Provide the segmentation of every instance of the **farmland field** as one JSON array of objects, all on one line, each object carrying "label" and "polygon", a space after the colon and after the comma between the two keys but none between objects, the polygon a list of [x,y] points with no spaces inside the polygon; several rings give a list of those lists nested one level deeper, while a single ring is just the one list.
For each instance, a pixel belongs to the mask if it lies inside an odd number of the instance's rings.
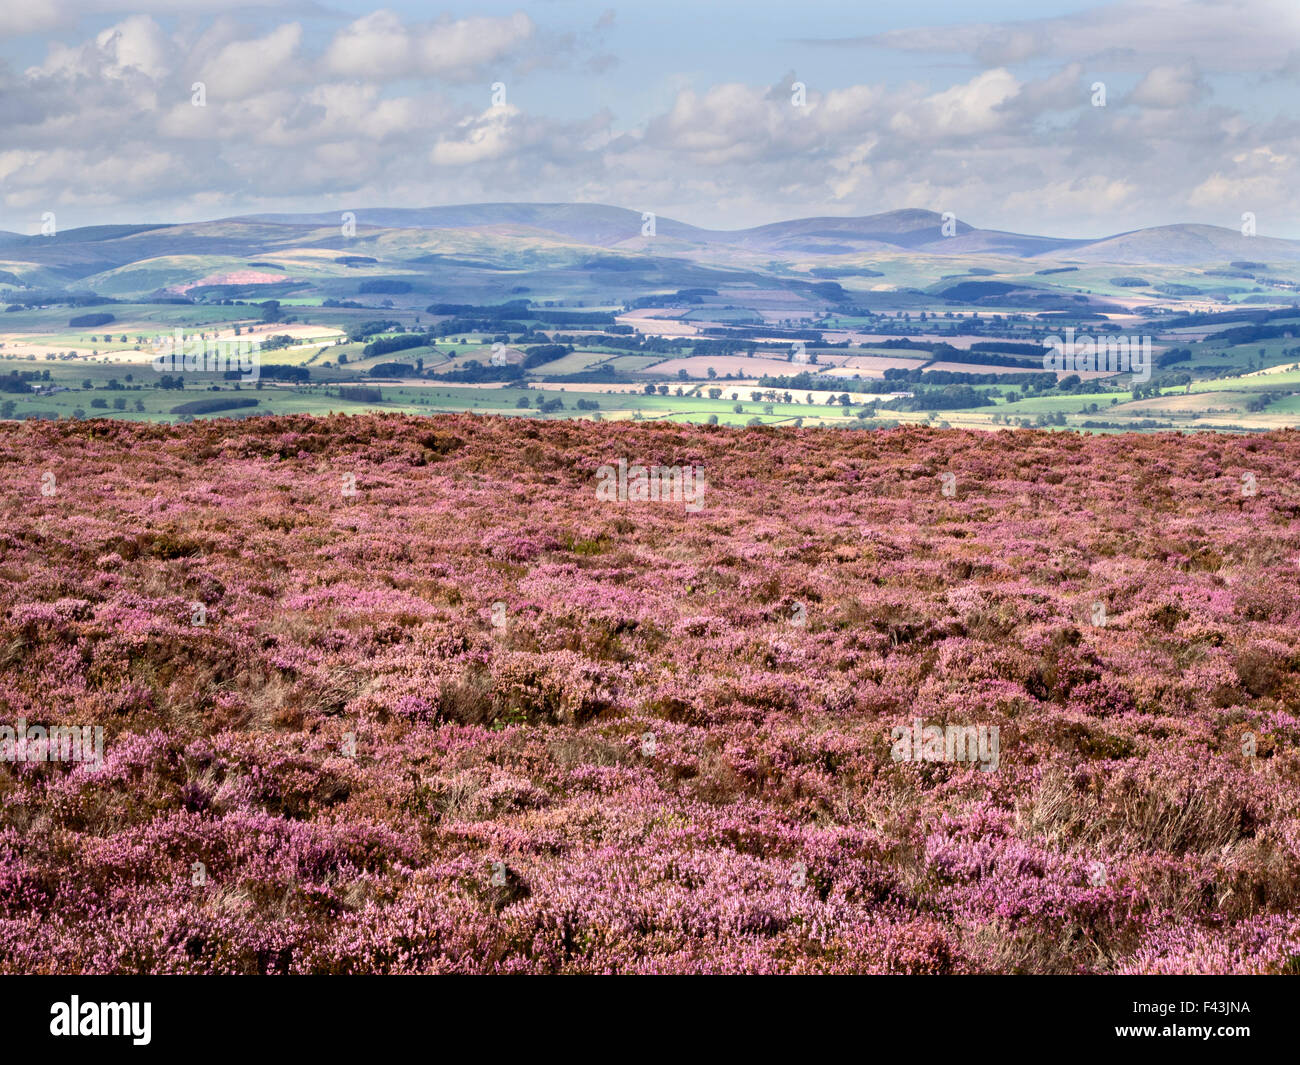
[{"label": "farmland field", "polygon": [[[732,233],[684,228],[690,238],[659,247],[617,239],[640,216],[613,207],[496,205],[453,211],[447,225],[404,225],[383,211],[362,234],[348,236],[310,216],[288,216],[269,226],[245,218],[198,224],[67,231],[53,243],[15,236],[0,276],[0,420],[50,419],[181,422],[308,413],[504,413],[532,419],[637,420],[875,430],[913,422],[990,431],[1005,426],[1070,429],[1091,434],[1177,430],[1258,433],[1295,426],[1300,408],[1299,244],[1279,239],[1263,246],[1276,260],[1251,266],[1260,285],[1203,287],[1212,279],[1244,274],[1231,259],[1256,247],[1227,229],[1170,227],[1127,235],[1151,260],[1140,267],[1074,263],[1077,247],[1043,255],[1041,238],[996,236],[997,250],[949,253],[941,242],[910,250],[862,234],[903,229],[914,237],[936,230],[940,216],[921,210],[819,222],[858,242],[859,251],[784,250],[812,219]],[[1117,340],[1148,345],[1142,366],[1049,365],[1047,354],[1063,334],[1085,345]],[[179,333],[183,346],[256,346],[253,372],[238,373],[193,361],[159,367],[156,352]],[[521,214],[535,218],[536,231],[480,222]],[[86,260],[113,266],[86,275]]]}]

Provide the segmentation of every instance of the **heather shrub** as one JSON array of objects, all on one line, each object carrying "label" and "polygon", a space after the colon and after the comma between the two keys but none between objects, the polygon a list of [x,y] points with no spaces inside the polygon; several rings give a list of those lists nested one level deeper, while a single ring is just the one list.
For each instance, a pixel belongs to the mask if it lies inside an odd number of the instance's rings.
[{"label": "heather shrub", "polygon": [[[1097,972],[1300,972],[1300,808],[1298,435],[1077,437],[1021,431],[982,435],[917,427],[842,434],[792,428],[747,432],[672,424],[341,415],[162,424],[31,421],[0,426],[0,460],[7,473],[0,549],[0,725],[102,726],[103,763],[0,758],[0,972]],[[705,505],[596,501],[595,470],[618,460],[707,469]],[[1240,472],[1253,472],[1259,492],[1241,495]]]}]

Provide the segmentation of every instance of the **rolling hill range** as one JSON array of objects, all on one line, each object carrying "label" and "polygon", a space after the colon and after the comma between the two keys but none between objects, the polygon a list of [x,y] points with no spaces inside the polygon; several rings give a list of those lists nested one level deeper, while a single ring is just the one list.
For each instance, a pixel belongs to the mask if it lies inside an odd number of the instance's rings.
[{"label": "rolling hill range", "polygon": [[[1265,261],[1300,261],[1300,241],[1263,237],[1245,237],[1235,230],[1198,223],[1155,227],[1093,239],[1063,238],[981,229],[957,219],[953,237],[942,235],[943,215],[933,211],[907,209],[866,216],[800,218],[739,230],[708,230],[662,216],[655,217],[656,236],[690,244],[749,251],[845,254],[861,251],[909,251],[935,255],[993,254],[1027,258],[1064,254],[1087,262],[1195,264],[1254,257]],[[625,246],[641,239],[642,212],[602,205],[500,203],[413,209],[354,210],[358,227],[490,230],[503,234],[537,234],[561,241],[608,247]],[[246,221],[297,226],[338,226],[338,213],[256,215]]]},{"label": "rolling hill range", "polygon": [[[865,216],[800,218],[739,230],[712,230],[660,215],[646,235],[641,211],[596,204],[491,203],[411,209],[356,209],[355,232],[344,235],[341,212],[257,215],[194,223],[94,226],[41,237],[0,232],[0,296],[21,302],[24,293],[77,292],[120,299],[193,293],[211,298],[294,297],[348,299],[368,292],[465,301],[519,298],[627,302],[648,292],[703,287],[799,288],[832,279],[859,293],[934,291],[945,278],[988,275],[1050,289],[1082,283],[1069,268],[1143,267],[1164,269],[1147,280],[1174,296],[1196,280],[1178,271],[1275,265],[1287,275],[1300,260],[1300,241],[1243,236],[1231,229],[1198,224],[1164,226],[1092,239],[1073,239],[982,229],[956,219],[945,237],[942,214],[912,208]],[[1109,282],[1105,274],[1088,280],[1094,287]]]}]

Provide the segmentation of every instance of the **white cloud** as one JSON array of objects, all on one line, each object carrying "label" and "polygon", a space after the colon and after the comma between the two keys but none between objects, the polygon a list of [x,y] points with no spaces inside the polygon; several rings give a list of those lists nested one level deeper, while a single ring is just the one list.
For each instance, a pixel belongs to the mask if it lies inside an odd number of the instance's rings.
[{"label": "white cloud", "polygon": [[101,32],[96,39],[96,44],[107,57],[111,57],[110,73],[134,70],[152,79],[157,79],[169,72],[171,60],[169,41],[161,27],[150,16],[134,15],[122,22]]},{"label": "white cloud", "polygon": [[1255,71],[1282,64],[1300,36],[1300,7],[1291,0],[1128,0],[1122,3],[1101,4],[1067,15],[992,23],[974,23],[901,29],[841,43],[867,44],[910,52],[967,54],[990,66],[1001,66],[1048,54],[1084,61],[1103,57],[1118,69],[1144,70],[1155,64],[1195,60],[1203,71]]},{"label": "white cloud", "polygon": [[929,139],[936,134],[966,136],[990,132],[1006,122],[1000,108],[1016,95],[1021,85],[1007,69],[999,68],[982,73],[971,80],[925,98],[913,110],[901,110],[896,113],[893,125],[900,132]]},{"label": "white cloud", "polygon": [[28,76],[99,78],[121,78],[135,75],[154,80],[164,77],[170,68],[172,50],[168,37],[157,23],[147,15],[134,15],[99,32],[94,39],[77,46],[68,46],[56,41],[50,44],[45,61],[41,66],[29,68]]},{"label": "white cloud", "polygon": [[48,30],[60,25],[70,17],[69,5],[58,0],[27,0],[21,3],[16,2],[0,6],[0,36],[14,36]]},{"label": "white cloud", "polygon": [[412,41],[399,17],[391,11],[381,10],[357,20],[336,34],[324,57],[324,67],[334,74],[370,80],[382,76],[379,72],[388,71],[390,76],[400,76],[408,72],[412,65]]},{"label": "white cloud", "polygon": [[517,150],[519,111],[512,107],[504,106],[490,109],[480,115],[462,121],[452,133],[440,139],[429,154],[435,166],[462,167],[493,162]]},{"label": "white cloud", "polygon": [[302,27],[297,23],[287,23],[279,26],[263,37],[253,39],[233,41],[225,46],[200,69],[198,80],[205,82],[209,99],[240,99],[267,87],[296,80],[295,69],[296,54],[302,38]]},{"label": "white cloud", "polygon": [[1127,102],[1143,107],[1164,109],[1184,107],[1198,100],[1205,92],[1205,87],[1192,64],[1170,65],[1155,67],[1140,81],[1127,98]]},{"label": "white cloud", "polygon": [[424,34],[417,47],[417,55],[423,73],[450,78],[465,77],[482,67],[506,56],[532,36],[535,27],[531,19],[521,11],[503,18],[477,17],[454,21],[447,19],[434,24]]},{"label": "white cloud", "polygon": [[355,21],[336,34],[325,54],[324,65],[333,74],[370,81],[384,81],[411,76],[430,76],[458,82],[473,76],[486,66],[509,57],[535,34],[535,25],[523,11],[504,17],[481,16],[455,20],[448,17],[427,25],[405,25],[397,14],[383,9]]}]

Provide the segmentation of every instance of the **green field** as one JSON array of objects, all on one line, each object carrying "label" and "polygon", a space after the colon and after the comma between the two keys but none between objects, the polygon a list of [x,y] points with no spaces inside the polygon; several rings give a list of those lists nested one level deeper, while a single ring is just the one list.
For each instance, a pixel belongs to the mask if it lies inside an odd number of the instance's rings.
[{"label": "green field", "polygon": [[[710,262],[644,248],[611,250],[546,236],[412,228],[378,229],[344,240],[334,228],[230,222],[159,228],[94,243],[94,255],[121,263],[59,283],[54,265],[73,270],[86,253],[74,236],[32,246],[33,262],[7,261],[0,284],[0,369],[5,417],[177,419],[346,410],[471,411],[537,418],[587,418],[856,427],[919,421],[981,428],[1025,425],[1107,432],[1121,428],[1262,430],[1295,424],[1300,416],[1300,263],[1275,263],[1245,271],[1226,263],[1182,266],[1044,265],[1041,258],[988,254],[936,255],[887,250],[787,257],[723,250]],[[1150,336],[1158,364],[1148,382],[1044,373],[1037,358],[1044,338],[1069,329]],[[164,376],[151,367],[153,341],[178,329],[187,336],[262,341],[260,386],[202,371]],[[247,245],[247,254],[205,254],[213,238]],[[852,356],[891,361],[854,369],[837,365]],[[111,313],[108,324],[71,326],[71,319]],[[253,399],[256,405],[186,409]],[[1032,345],[1032,352],[1007,351],[1006,344]],[[809,361],[793,361],[800,342]]]}]

